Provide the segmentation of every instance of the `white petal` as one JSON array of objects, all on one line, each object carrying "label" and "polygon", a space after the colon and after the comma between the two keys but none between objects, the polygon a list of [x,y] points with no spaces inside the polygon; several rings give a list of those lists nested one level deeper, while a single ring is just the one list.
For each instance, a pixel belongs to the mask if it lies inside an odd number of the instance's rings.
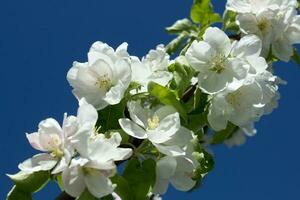
[{"label": "white petal", "polygon": [[115,52],[118,57],[128,58],[129,56],[129,55],[127,51],[128,47],[128,43],[125,42],[118,46]]},{"label": "white petal", "polygon": [[122,129],[129,135],[136,138],[141,139],[146,139],[147,137],[146,131],[128,119],[124,119],[119,119],[119,123]]},{"label": "white petal", "polygon": [[160,179],[158,176],[157,178],[153,189],[153,193],[156,194],[161,194],[161,195],[166,193],[168,188],[169,182],[169,180],[167,179]]},{"label": "white petal", "polygon": [[177,164],[177,162],[175,158],[169,156],[165,156],[157,162],[156,169],[156,176],[162,179],[168,179],[174,175],[176,170]]},{"label": "white petal", "polygon": [[151,74],[152,72],[147,65],[146,65],[139,60],[139,58],[135,57],[131,57],[131,63],[132,77],[132,81],[137,82],[143,85],[144,83],[145,85],[147,79]]},{"label": "white petal", "polygon": [[189,173],[193,172],[194,168],[194,166],[193,161],[185,157],[181,156],[180,157],[176,157],[177,165],[176,171],[179,172],[189,172]]},{"label": "white petal", "polygon": [[85,187],[84,176],[80,167],[76,166],[75,167],[67,168],[67,169],[63,171],[62,176],[63,187],[67,193],[73,197],[79,197],[81,194],[85,189]]},{"label": "white petal", "polygon": [[101,198],[110,194],[114,191],[115,185],[113,185],[109,178],[108,178],[101,173],[100,171],[96,171],[96,170],[87,174],[84,178],[85,183],[90,193],[94,196],[98,198]]},{"label": "white petal", "polygon": [[227,87],[228,83],[232,81],[233,79],[233,74],[231,73],[227,73],[228,70],[225,70],[221,73],[210,72],[206,74],[199,73],[198,78],[198,84],[201,90],[208,94],[214,94],[223,90]]},{"label": "white petal", "polygon": [[209,43],[212,47],[216,49],[219,54],[226,56],[228,56],[231,50],[231,42],[229,38],[223,31],[218,28],[214,27],[211,27],[207,28],[203,36],[204,41]]},{"label": "white petal", "polygon": [[293,55],[294,51],[294,49],[292,45],[288,43],[290,42],[285,38],[281,38],[283,39],[278,40],[272,44],[272,50],[273,54],[281,60],[287,62],[288,62]]},{"label": "white petal", "polygon": [[166,86],[173,77],[174,76],[170,73],[165,71],[156,71],[158,72],[154,72],[153,74],[148,77],[147,76],[148,80],[148,81],[152,81],[160,85],[165,86]]},{"label": "white petal", "polygon": [[68,167],[72,157],[71,153],[69,151],[65,150],[64,153],[64,155],[60,160],[52,171],[51,173],[53,174],[57,174],[63,171]]},{"label": "white petal", "polygon": [[80,154],[81,156],[88,157],[88,144],[91,136],[94,132],[94,127],[89,124],[84,124],[84,125],[80,127],[76,134],[70,137],[70,141],[74,147]]},{"label": "white petal", "polygon": [[88,148],[89,148],[89,154],[88,156],[90,160],[94,161],[98,161],[104,163],[112,160],[116,161],[125,159],[131,156],[131,149],[123,148],[118,148],[114,147],[107,141],[103,140],[100,138],[96,138],[92,140],[90,140]]},{"label": "white petal", "polygon": [[215,131],[219,131],[225,129],[227,126],[227,120],[225,114],[225,108],[228,106],[224,100],[213,100],[209,110],[209,113],[207,117],[208,121],[210,125]]},{"label": "white petal", "polygon": [[181,126],[180,124],[180,120],[179,115],[177,112],[166,117],[161,121],[160,122],[158,127],[154,130],[149,130],[148,133],[148,137],[151,142],[159,144],[167,141],[178,131]]},{"label": "white petal", "polygon": [[170,146],[175,146],[173,145],[182,146],[180,147],[187,145],[193,139],[192,135],[192,131],[182,126],[181,126],[177,133],[168,141],[164,143],[165,145]]},{"label": "white petal", "polygon": [[124,93],[128,86],[124,85],[122,81],[118,81],[118,83],[114,86],[107,92],[105,97],[104,98],[104,99],[108,104],[113,105],[120,103],[124,95]]},{"label": "white petal", "polygon": [[162,107],[158,107],[158,109],[154,112],[153,116],[157,116],[160,120],[162,120],[168,116],[177,112],[177,110],[172,106],[160,106]]},{"label": "white petal", "polygon": [[241,58],[249,56],[259,56],[261,52],[262,48],[262,43],[260,39],[260,38],[255,35],[247,35],[243,37],[242,38],[239,42],[238,41],[232,50],[232,55],[236,56]]},{"label": "white petal", "polygon": [[158,150],[160,152],[168,156],[175,156],[173,157],[185,155],[185,153],[183,149],[178,146],[174,145],[170,146],[166,145],[161,145],[155,144],[155,146]]},{"label": "white petal", "polygon": [[256,73],[261,73],[265,71],[268,67],[268,65],[265,59],[266,58],[261,57],[251,56],[252,57],[247,57],[247,60],[249,64],[250,64],[253,69],[255,69]]},{"label": "white petal", "polygon": [[25,162],[20,163],[18,167],[22,171],[29,173],[40,171],[47,171],[52,169],[57,163],[57,159],[48,154],[37,154],[31,158],[24,161]]},{"label": "white petal", "polygon": [[126,90],[129,85],[131,81],[132,75],[131,75],[132,73],[129,61],[128,61],[125,59],[118,59],[114,65],[113,66],[113,71],[115,75],[114,79],[116,80],[120,80],[123,84]]},{"label": "white petal", "polygon": [[242,13],[245,12],[250,12],[252,7],[250,3],[249,4],[249,0],[228,0],[227,2],[226,9],[233,11]]},{"label": "white petal", "polygon": [[293,20],[293,22],[287,30],[286,33],[287,33],[286,35],[288,38],[291,44],[296,44],[300,43],[300,15],[297,15]]},{"label": "white petal", "polygon": [[149,113],[149,110],[147,109],[142,108],[141,103],[140,101],[132,101],[127,104],[130,115],[130,117],[135,123],[144,128],[146,128],[147,124],[148,117]]},{"label": "white petal", "polygon": [[192,178],[187,176],[184,172],[176,172],[174,176],[170,179],[171,184],[178,190],[181,191],[188,191],[194,187],[196,183]]},{"label": "white petal", "polygon": [[98,42],[93,43],[89,51],[90,52],[94,52],[92,51],[96,52],[106,55],[113,58],[114,60],[115,58],[115,54],[114,49],[107,44],[100,41],[96,41]]},{"label": "white petal", "polygon": [[37,132],[29,134],[26,133],[26,136],[31,146],[36,149],[42,151],[46,151],[48,150],[44,148],[40,143],[40,134]]},{"label": "white petal", "polygon": [[242,31],[243,32],[249,34],[256,34],[260,32],[260,30],[258,28],[258,23],[255,15],[250,13],[244,13],[246,14],[241,14],[237,15],[237,23],[240,27]]},{"label": "white petal", "polygon": [[214,50],[211,46],[211,45],[203,41],[198,42],[195,40],[191,45],[187,51],[185,55],[188,62],[194,69],[201,72],[202,71],[206,71],[211,60],[216,54],[215,48]]},{"label": "white petal", "polygon": [[90,104],[88,104],[84,98],[82,99],[81,99],[79,103],[80,107],[79,107],[77,115],[78,121],[81,125],[88,123],[92,125],[93,126],[95,126],[96,123],[98,118],[98,114],[96,109]]}]

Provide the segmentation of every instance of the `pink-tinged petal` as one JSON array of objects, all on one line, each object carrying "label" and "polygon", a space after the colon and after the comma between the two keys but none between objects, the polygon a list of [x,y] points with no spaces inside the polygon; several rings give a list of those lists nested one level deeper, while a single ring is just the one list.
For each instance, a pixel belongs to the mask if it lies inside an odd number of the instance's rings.
[{"label": "pink-tinged petal", "polygon": [[31,146],[37,150],[42,151],[46,151],[48,150],[44,148],[40,143],[40,134],[37,132],[35,132],[30,134],[26,133],[26,136]]}]

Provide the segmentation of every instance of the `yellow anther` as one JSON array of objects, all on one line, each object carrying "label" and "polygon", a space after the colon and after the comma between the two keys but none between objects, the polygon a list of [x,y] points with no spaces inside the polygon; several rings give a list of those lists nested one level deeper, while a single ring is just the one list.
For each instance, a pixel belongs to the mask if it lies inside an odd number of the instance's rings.
[{"label": "yellow anther", "polygon": [[109,76],[107,75],[109,74],[105,74],[103,75],[98,77],[97,81],[95,85],[101,89],[102,90],[109,91],[110,87],[111,89],[112,83],[112,82]]},{"label": "yellow anther", "polygon": [[148,129],[152,130],[156,129],[159,125],[160,120],[158,116],[153,116],[153,117],[148,119]]}]

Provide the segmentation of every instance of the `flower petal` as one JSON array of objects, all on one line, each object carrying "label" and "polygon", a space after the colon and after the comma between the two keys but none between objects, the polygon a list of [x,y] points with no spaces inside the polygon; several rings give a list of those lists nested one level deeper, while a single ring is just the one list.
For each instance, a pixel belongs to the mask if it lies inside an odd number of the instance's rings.
[{"label": "flower petal", "polygon": [[212,48],[215,48],[218,53],[225,56],[225,57],[228,56],[231,50],[231,42],[229,38],[223,31],[216,27],[211,27],[207,28],[203,36],[204,41],[210,44]]},{"label": "flower petal", "polygon": [[46,151],[48,150],[44,148],[40,143],[40,134],[37,132],[35,132],[30,134],[26,133],[26,136],[31,146],[36,149],[42,151]]},{"label": "flower petal", "polygon": [[240,41],[235,44],[232,50],[231,54],[237,57],[242,58],[249,56],[257,56],[257,58],[260,54],[262,49],[262,42],[258,36],[254,35],[247,35],[243,37],[242,37]]},{"label": "flower petal", "polygon": [[80,106],[78,110],[77,116],[78,122],[82,125],[86,123],[91,124],[93,126],[95,126],[96,123],[98,118],[98,114],[96,109],[90,104],[88,104],[84,98],[80,100],[79,104]]},{"label": "flower petal", "polygon": [[124,119],[119,119],[119,123],[122,129],[129,135],[135,138],[142,139],[146,139],[147,137],[146,131],[131,121],[131,120],[123,118]]},{"label": "flower petal", "polygon": [[90,193],[94,196],[98,198],[101,198],[110,194],[114,191],[114,189],[116,186],[112,184],[111,180],[99,171],[94,170],[86,174],[85,178],[84,176],[84,181]]},{"label": "flower petal", "polygon": [[68,168],[65,170],[64,170],[62,174],[62,178],[63,186],[66,192],[67,193],[73,197],[79,197],[86,187],[85,188],[84,176],[82,171],[79,166],[73,166],[75,167]]},{"label": "flower petal", "polygon": [[177,164],[177,163],[176,159],[170,156],[165,156],[158,161],[156,165],[156,176],[162,179],[168,179],[174,175],[176,170]]},{"label": "flower petal", "polygon": [[57,164],[58,160],[50,155],[45,153],[41,153],[43,154],[38,154],[29,159],[26,160],[18,165],[19,169],[22,171],[29,173],[40,171],[46,171],[50,170]]},{"label": "flower petal", "polygon": [[188,62],[194,69],[201,72],[206,71],[209,66],[208,66],[212,58],[216,55],[216,51],[211,47],[211,45],[203,41],[198,42],[195,40],[188,49],[185,55]]}]

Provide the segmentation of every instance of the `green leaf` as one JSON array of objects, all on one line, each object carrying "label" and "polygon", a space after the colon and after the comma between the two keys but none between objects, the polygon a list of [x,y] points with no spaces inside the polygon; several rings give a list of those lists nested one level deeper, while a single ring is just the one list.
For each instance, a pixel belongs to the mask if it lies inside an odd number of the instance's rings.
[{"label": "green leaf", "polygon": [[300,66],[300,59],[299,52],[297,48],[294,48],[294,53],[292,58],[295,63],[299,66]]},{"label": "green leaf", "polygon": [[62,180],[62,175],[60,174],[56,177],[56,181],[61,191],[64,191]]},{"label": "green leaf", "polygon": [[140,200],[145,199],[151,187],[154,185],[156,176],[155,174],[155,170],[156,164],[154,160],[150,159],[144,160],[141,164],[138,159],[131,159],[127,164],[125,168],[123,173],[123,177],[128,181],[129,187],[134,189],[134,192],[131,192],[132,198],[131,200]]},{"label": "green leaf", "polygon": [[204,113],[192,115],[189,115],[189,122],[187,126],[187,128],[188,128],[194,132],[196,133],[202,129],[205,125],[207,125],[208,121],[207,123],[207,114],[206,112]]},{"label": "green leaf", "polygon": [[33,174],[28,174],[22,171],[19,172],[19,173],[12,175],[8,175],[10,179],[14,182],[17,187],[22,190],[30,193],[35,192],[39,190],[44,186],[45,186],[47,182],[48,182],[50,177],[50,173],[47,171],[43,171],[32,173]]},{"label": "green leaf", "polygon": [[203,156],[199,161],[200,164],[199,173],[204,174],[205,174],[211,171],[214,167],[215,162],[214,161],[213,156],[204,150],[203,151],[202,150]]},{"label": "green leaf", "polygon": [[[207,103],[207,95],[201,92],[201,91],[196,85],[191,88],[191,90],[195,90],[190,92],[193,92],[193,95],[190,96],[188,100],[184,105],[186,112],[190,114],[199,114],[205,111],[204,110],[204,109]],[[189,91],[186,91],[185,95],[189,95]]]},{"label": "green leaf", "polygon": [[117,175],[112,178],[111,179],[113,183],[117,185],[116,189],[115,190],[116,193],[120,196],[122,200],[131,200],[131,196],[130,196],[133,192],[130,188],[128,183],[126,179],[121,176]]},{"label": "green leaf", "polygon": [[237,13],[236,13],[232,11],[227,10],[224,15],[223,29],[228,31],[239,32],[239,27],[236,23],[236,19]]},{"label": "green leaf", "polygon": [[226,140],[232,137],[232,136],[238,129],[239,128],[235,125],[231,123],[228,123],[227,127],[224,130],[214,133],[213,138],[211,144],[220,144],[224,142]]},{"label": "green leaf", "polygon": [[96,126],[99,127],[100,127],[100,132],[103,133],[104,133],[110,130],[114,130],[121,129],[118,121],[119,119],[124,117],[124,113],[126,105],[126,102],[124,98],[119,104],[114,105],[110,105],[105,108],[102,110],[98,111],[98,120]]},{"label": "green leaf", "polygon": [[98,200],[99,198],[94,197],[86,188],[85,191],[77,198],[75,199],[78,200]]},{"label": "green leaf", "polygon": [[13,186],[13,187],[8,194],[6,200],[32,200],[32,197],[30,192],[24,192],[21,188],[20,190],[17,186]]},{"label": "green leaf", "polygon": [[180,34],[184,31],[189,32],[192,30],[198,29],[192,24],[192,22],[190,20],[185,18],[186,19],[182,19],[177,21],[171,26],[166,28],[166,31],[171,34]]},{"label": "green leaf", "polygon": [[184,40],[187,38],[187,35],[183,33],[182,33],[174,39],[166,46],[166,50],[168,54],[172,54],[174,53],[182,47],[183,45]]},{"label": "green leaf", "polygon": [[182,118],[186,121],[187,121],[187,114],[184,108],[179,101],[173,91],[169,90],[169,89],[158,84],[153,82],[150,82],[148,85],[148,89],[149,93],[158,99],[162,104],[173,106],[180,114]]},{"label": "green leaf", "polygon": [[191,80],[193,77],[195,73],[195,70],[189,65],[184,56],[179,56],[175,61],[175,63],[170,66],[169,67],[169,72],[170,70],[173,74],[175,84],[176,84],[174,89],[177,90],[179,97],[181,97],[186,90],[191,84]]},{"label": "green leaf", "polygon": [[221,21],[221,18],[219,14],[213,12],[213,8],[211,4],[210,0],[195,0],[191,10],[190,16],[193,22],[201,24],[203,26],[209,25]]}]

